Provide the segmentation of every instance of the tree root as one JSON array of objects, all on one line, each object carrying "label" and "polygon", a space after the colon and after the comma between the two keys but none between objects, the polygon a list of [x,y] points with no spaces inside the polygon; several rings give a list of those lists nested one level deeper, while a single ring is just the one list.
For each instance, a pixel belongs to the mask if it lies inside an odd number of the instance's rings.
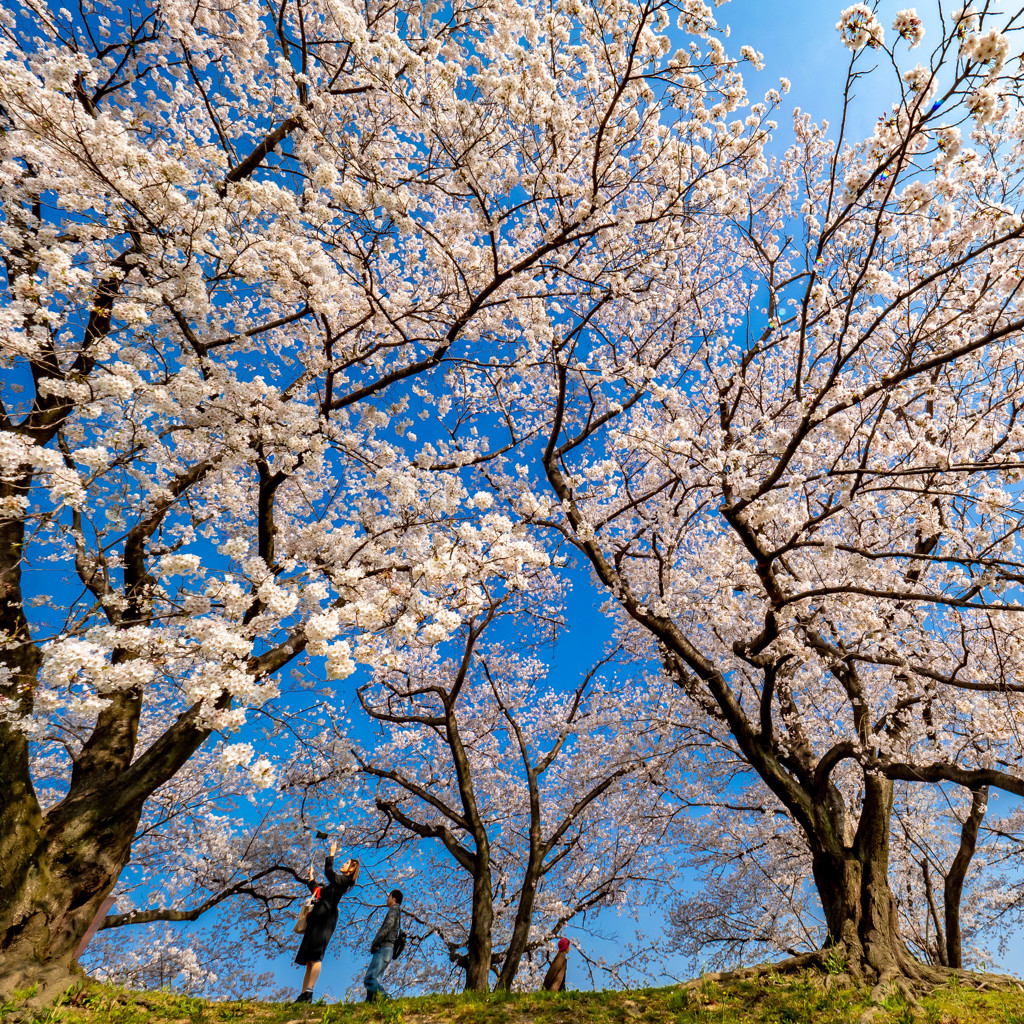
[{"label": "tree root", "polygon": [[826,974],[822,981],[822,987],[825,992],[831,992],[835,990],[844,990],[858,987],[857,982],[851,973],[843,972],[836,974]]},{"label": "tree root", "polygon": [[858,1024],[868,1024],[881,1011],[883,1002],[895,991],[901,993],[908,1005],[916,1009],[920,1009],[920,1003],[913,989],[911,980],[902,975],[895,969],[882,972],[870,993],[870,1003],[859,1017]]},{"label": "tree root", "polygon": [[1021,990],[1022,986],[1020,980],[1012,976],[956,969],[949,972],[951,976],[957,977],[961,984],[979,991],[1005,991],[1011,989]]},{"label": "tree root", "polygon": [[854,957],[848,957],[843,947],[838,946],[791,957],[785,960],[726,971],[705,974],[679,986],[685,990],[697,989],[707,982],[723,984],[768,976],[793,974],[806,970],[819,969],[821,973],[812,981],[826,991],[870,988],[869,1002],[859,1017],[858,1024],[870,1024],[884,1009],[884,1001],[897,992],[911,1009],[921,1011],[921,998],[954,979],[964,986],[977,990],[1007,990],[1022,987],[1019,980],[1009,976],[938,967],[910,959],[903,959],[878,973]]},{"label": "tree root", "polygon": [[58,962],[47,964],[5,964],[0,971],[0,997],[11,998],[17,993],[25,993],[18,1001],[22,1006],[38,1008],[49,1006],[70,989],[88,984],[90,980],[79,966]]},{"label": "tree root", "polygon": [[893,989],[900,991],[905,995],[910,994],[916,1005],[916,999],[912,994],[909,987],[896,970],[892,969],[882,973],[872,988],[869,997],[872,1003],[881,1003],[891,994]]},{"label": "tree root", "polygon": [[704,974],[700,977],[684,983],[679,987],[683,989],[698,987],[706,982],[723,983],[754,978],[770,974],[789,974],[811,967],[821,966],[829,954],[829,950],[819,950],[802,954],[780,961],[761,964],[736,970]]},{"label": "tree root", "polygon": [[858,1018],[858,1024],[869,1024],[878,1013],[882,1011],[884,1001],[896,992],[900,993],[908,1005],[916,1010],[921,1009],[920,997],[926,996],[955,979],[964,987],[979,991],[1005,991],[1021,987],[1019,981],[1011,976],[940,967],[915,962],[909,965],[903,965],[902,970],[884,971],[870,991],[870,1003]]}]

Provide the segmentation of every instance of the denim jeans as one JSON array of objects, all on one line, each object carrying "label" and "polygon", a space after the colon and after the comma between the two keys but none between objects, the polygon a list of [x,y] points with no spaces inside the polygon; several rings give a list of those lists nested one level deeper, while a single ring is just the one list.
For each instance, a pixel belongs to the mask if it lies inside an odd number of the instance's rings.
[{"label": "denim jeans", "polygon": [[380,978],[392,960],[393,944],[386,943],[373,953],[364,980],[364,984],[368,995],[375,995],[383,992],[383,987],[380,982]]}]

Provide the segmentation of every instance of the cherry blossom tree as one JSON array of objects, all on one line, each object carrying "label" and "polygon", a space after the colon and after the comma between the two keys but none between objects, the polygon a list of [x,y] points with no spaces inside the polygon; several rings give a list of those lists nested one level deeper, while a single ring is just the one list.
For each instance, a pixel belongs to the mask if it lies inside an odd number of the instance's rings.
[{"label": "cherry blossom tree", "polygon": [[[539,437],[551,384],[532,380],[570,309],[586,304],[594,330],[631,302],[639,324],[655,315],[661,294],[624,294],[628,275],[706,259],[719,173],[738,176],[762,166],[768,107],[728,124],[745,97],[736,64],[727,60],[709,8],[694,1],[354,5],[341,0],[281,3],[82,2],[73,12],[34,0],[19,0],[0,11],[0,190],[3,269],[0,507],[0,989],[64,979],[79,940],[127,862],[146,800],[180,771],[210,735],[241,729],[248,715],[277,701],[284,668],[323,657],[329,677],[391,663],[443,639],[482,608],[484,582],[507,587],[548,555],[472,482],[504,449],[491,441],[496,425],[515,424],[517,446]],[[59,798],[44,807],[33,786],[33,744],[65,752]],[[273,775],[265,749],[250,764],[265,782]],[[689,48],[676,49],[668,35],[673,18]]]},{"label": "cherry blossom tree", "polygon": [[[209,743],[200,748],[184,767],[146,801],[132,844],[132,858],[111,894],[116,902],[101,921],[81,963],[94,976],[134,987],[174,987],[233,999],[259,991],[274,994],[273,976],[265,971],[267,958],[280,952],[291,939],[291,924],[299,902],[307,895],[305,876],[312,859],[318,823],[344,805],[344,793],[308,786],[307,779],[325,770],[324,757],[331,757],[331,772],[337,771],[337,750],[324,748],[312,730],[304,731],[299,742],[279,728],[277,736],[265,737],[274,751],[273,784],[267,786],[268,759],[255,756],[253,743]],[[63,758],[40,743],[33,764],[33,780],[43,811],[60,800],[66,787]]]},{"label": "cherry blossom tree", "polygon": [[[679,835],[680,852],[700,879],[698,891],[673,902],[668,915],[668,942],[696,965],[727,971],[784,954],[800,958],[821,948],[827,937],[827,927],[813,882],[811,852],[803,836],[772,794],[762,784],[741,790],[709,772],[729,796],[716,798],[713,783],[703,805],[694,807],[693,828]],[[1011,875],[1020,865],[1019,811],[985,821],[986,797],[957,787],[921,787],[903,783],[895,787],[890,859],[890,879],[902,934],[917,957],[941,967],[982,969],[992,964],[1019,923],[1020,904]],[[749,769],[737,768],[736,778]]]},{"label": "cherry blossom tree", "polygon": [[[382,729],[379,741],[354,748],[359,773],[366,781],[365,807],[368,819],[356,832],[363,846],[372,842],[396,863],[416,850],[430,867],[415,873],[422,938],[437,936],[446,959],[463,973],[466,990],[510,989],[516,983],[524,955],[550,947],[561,931],[581,916],[632,901],[634,909],[655,878],[667,893],[677,872],[672,859],[682,806],[665,785],[666,777],[678,775],[682,758],[676,735],[657,726],[657,702],[636,682],[614,682],[614,650],[573,683],[549,684],[545,651],[518,651],[481,635],[499,624],[497,604],[483,617],[466,623],[463,648],[447,659],[432,648],[417,667],[407,664],[400,673],[383,670],[357,692],[362,711]],[[525,624],[516,620],[520,647]]]},{"label": "cherry blossom tree", "polygon": [[705,303],[704,264],[676,264],[662,276],[646,267],[623,277],[623,289],[661,291],[664,316],[643,318],[624,302],[617,332],[589,330],[585,307],[572,307],[549,350],[552,420],[536,476],[520,479],[507,469],[500,482],[524,517],[575,544],[615,603],[641,657],[657,658],[700,712],[717,743],[737,748],[803,834],[826,925],[826,944],[880,994],[890,982],[930,984],[946,976],[908,951],[890,880],[894,787],[900,783],[1024,794],[1019,728],[1024,677],[1020,644],[1022,409],[1022,181],[1024,140],[1016,34],[1019,18],[983,4],[943,18],[928,62],[911,66],[904,54],[921,42],[921,23],[912,12],[899,15],[891,36],[865,4],[844,11],[838,29],[851,52],[846,103],[869,62],[890,70],[893,102],[868,139],[851,145],[841,126],[835,143],[803,114],[794,119],[795,142],[764,176],[733,182],[724,171],[705,179],[722,217],[714,258],[738,261],[730,290]]}]

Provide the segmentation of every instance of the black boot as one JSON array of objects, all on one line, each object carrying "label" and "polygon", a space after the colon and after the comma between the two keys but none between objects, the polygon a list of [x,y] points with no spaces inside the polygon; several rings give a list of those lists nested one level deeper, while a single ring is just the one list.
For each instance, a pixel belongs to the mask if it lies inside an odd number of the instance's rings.
[{"label": "black boot", "polygon": [[296,998],[293,1002],[297,1003],[312,1003],[312,991],[303,990]]}]

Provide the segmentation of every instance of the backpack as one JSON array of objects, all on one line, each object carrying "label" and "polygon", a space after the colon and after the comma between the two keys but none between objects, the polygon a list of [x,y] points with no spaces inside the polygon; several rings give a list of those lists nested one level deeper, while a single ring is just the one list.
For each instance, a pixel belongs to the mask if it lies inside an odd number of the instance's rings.
[{"label": "backpack", "polygon": [[407,936],[404,931],[400,930],[395,942],[393,946],[393,950],[391,959],[394,960],[398,958],[404,949],[407,941]]}]

